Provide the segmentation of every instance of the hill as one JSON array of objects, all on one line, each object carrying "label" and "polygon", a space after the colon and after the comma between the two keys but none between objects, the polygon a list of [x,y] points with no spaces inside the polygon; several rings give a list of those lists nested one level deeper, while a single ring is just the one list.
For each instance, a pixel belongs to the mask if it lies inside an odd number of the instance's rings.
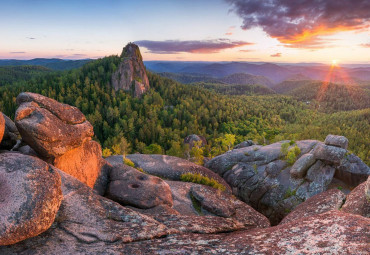
[{"label": "hill", "polygon": [[73,69],[78,68],[91,61],[91,59],[75,60],[67,60],[54,58],[50,59],[42,58],[35,58],[37,59],[25,60],[16,60],[12,59],[8,60],[0,60],[0,66],[41,66],[54,70],[69,70]]},{"label": "hill", "polygon": [[11,84],[14,82],[20,82],[29,80],[40,75],[46,74],[51,72],[53,71],[49,69],[41,66],[3,66],[5,67],[0,67],[0,86],[5,86],[3,85]]}]

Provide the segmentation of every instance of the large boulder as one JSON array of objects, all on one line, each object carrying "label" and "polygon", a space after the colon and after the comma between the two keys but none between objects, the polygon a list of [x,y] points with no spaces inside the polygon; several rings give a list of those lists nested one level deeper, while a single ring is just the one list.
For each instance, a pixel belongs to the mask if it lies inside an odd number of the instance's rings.
[{"label": "large boulder", "polygon": [[[205,166],[224,178],[231,187],[234,195],[238,196],[241,200],[249,204],[269,218],[272,224],[278,224],[288,213],[292,211],[301,203],[309,198],[327,190],[333,180],[334,175],[341,171],[343,172],[350,171],[344,169],[346,164],[353,158],[345,149],[325,144],[315,140],[304,140],[293,143],[289,141],[283,141],[265,146],[252,145],[251,146],[233,150],[218,156],[207,162]],[[301,152],[297,157],[296,161],[291,165],[287,162],[282,150],[283,144],[290,143],[289,151],[294,146],[298,146]],[[356,158],[356,160],[352,160],[353,170],[352,176],[369,176],[368,167],[361,160]],[[362,178],[352,177],[357,181]]]},{"label": "large boulder", "polygon": [[234,149],[239,149],[247,147],[254,145],[256,144],[251,140],[247,140],[245,141],[244,141],[240,143],[235,146],[234,145]]},{"label": "large boulder", "polygon": [[[342,211],[349,213],[356,214],[366,217],[370,218],[370,200],[366,196],[366,188],[367,182],[364,182],[358,186],[348,194],[345,203],[342,208]],[[370,180],[370,177],[367,179]]]},{"label": "large boulder", "polygon": [[52,164],[59,169],[73,176],[90,187],[93,188],[96,184],[98,179],[103,177],[102,169],[104,168],[106,163],[102,156],[102,152],[100,144],[94,141],[85,141],[82,145],[67,152],[63,155],[55,158]]},{"label": "large boulder", "polygon": [[115,90],[119,90],[121,89],[127,91],[133,91],[135,97],[139,97],[149,89],[149,82],[143,62],[139,47],[133,43],[128,43],[123,49],[121,56],[122,60],[117,69],[112,75],[112,85]]},{"label": "large boulder", "polygon": [[0,143],[0,149],[10,150],[11,149],[17,144],[17,140],[19,139],[19,133],[16,127],[14,122],[8,117],[5,115],[0,113],[0,115],[4,115],[3,116],[5,120],[5,126],[4,135],[2,140]]},{"label": "large boulder", "polygon": [[17,153],[8,152],[0,154],[0,246],[14,244],[21,241],[38,235],[49,229],[55,218],[62,200],[61,179],[56,169],[38,158],[28,156]]},{"label": "large boulder", "polygon": [[109,174],[110,180],[106,194],[107,197],[123,205],[130,205],[138,208],[149,209],[164,204],[172,207],[173,203],[170,186],[160,178],[143,173],[131,167],[124,165],[113,167]]},{"label": "large boulder", "polygon": [[327,145],[335,146],[341,148],[346,149],[348,148],[348,144],[349,142],[347,138],[343,136],[333,135],[328,135],[325,140],[324,143]]},{"label": "large boulder", "polygon": [[370,174],[370,167],[368,166],[357,156],[356,155],[347,153],[341,163],[336,169],[335,176],[336,178],[353,187],[357,186],[361,183],[365,181]]},{"label": "large boulder", "polygon": [[282,220],[279,224],[284,224],[304,218],[316,215],[333,210],[337,210],[340,209],[346,197],[345,194],[338,189],[331,189],[326,191],[312,197],[308,199],[304,202],[299,205]]},{"label": "large boulder", "polygon": [[[152,175],[171,180],[181,180],[181,175],[187,173],[200,174],[206,177],[215,179],[217,181],[221,184],[225,186],[226,192],[230,192],[231,190],[229,186],[224,179],[210,170],[204,167],[183,159],[171,156],[163,155],[137,154],[132,154],[125,156],[129,159],[138,167],[143,169],[146,172]],[[112,164],[123,164],[123,158],[121,155],[117,155],[106,158],[107,161]]]},{"label": "large boulder", "polygon": [[207,141],[205,137],[200,135],[193,134],[188,136],[184,138],[184,144],[188,144],[189,146],[189,148],[191,148],[193,147],[195,142],[199,142],[199,141],[201,142],[201,146],[203,146],[207,145]]},{"label": "large boulder", "polygon": [[2,113],[0,111],[0,144],[2,141],[5,129],[5,120]]},{"label": "large boulder", "polygon": [[67,152],[82,145],[85,141],[90,140],[94,133],[92,125],[88,122],[83,114],[75,107],[60,103],[54,100],[38,94],[26,92],[22,93],[17,96],[17,103],[19,106],[16,112],[15,123],[24,141],[29,145],[41,156],[47,158],[53,158],[64,155]]}]

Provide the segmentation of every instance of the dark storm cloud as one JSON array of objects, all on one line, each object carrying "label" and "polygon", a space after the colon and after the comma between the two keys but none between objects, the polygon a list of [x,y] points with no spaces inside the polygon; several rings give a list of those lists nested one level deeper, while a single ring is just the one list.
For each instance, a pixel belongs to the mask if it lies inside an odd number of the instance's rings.
[{"label": "dark storm cloud", "polygon": [[215,40],[207,40],[181,41],[177,40],[155,41],[146,40],[138,41],[134,42],[142,47],[144,47],[148,49],[150,53],[163,54],[174,54],[187,52],[188,53],[216,53],[222,50],[234,48],[254,44],[249,42],[239,41],[232,41],[225,39],[219,39]]},{"label": "dark storm cloud", "polygon": [[282,55],[282,53],[276,53],[269,56],[273,57],[281,57]]},{"label": "dark storm cloud", "polygon": [[254,27],[260,27],[273,38],[277,38],[280,42],[298,46],[303,43],[308,47],[310,43],[317,44],[318,36],[331,34],[335,32],[353,30],[368,29],[370,25],[370,0],[263,0],[226,0],[231,6],[231,10],[243,19],[242,29],[250,29]]}]

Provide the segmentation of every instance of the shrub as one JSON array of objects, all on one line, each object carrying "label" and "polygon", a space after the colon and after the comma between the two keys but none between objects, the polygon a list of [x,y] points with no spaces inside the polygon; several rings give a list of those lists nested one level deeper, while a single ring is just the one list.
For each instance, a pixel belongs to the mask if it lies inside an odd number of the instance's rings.
[{"label": "shrub", "polygon": [[123,162],[126,166],[127,165],[131,167],[134,167],[135,169],[135,165],[130,159],[123,157]]},{"label": "shrub", "polygon": [[289,165],[293,165],[296,160],[298,156],[301,152],[300,148],[297,146],[295,146],[289,150],[286,156],[286,160]]},{"label": "shrub", "polygon": [[294,145],[295,143],[294,139],[293,141],[292,139],[289,143],[289,145]]},{"label": "shrub", "polygon": [[180,176],[180,180],[186,182],[198,183],[199,184],[205,185],[224,191],[226,190],[226,187],[218,182],[218,181],[212,178],[209,178],[200,174],[196,173],[197,174],[191,173],[185,173]]},{"label": "shrub", "polygon": [[296,195],[296,190],[292,190],[289,188],[288,188],[285,193],[284,195],[284,199],[286,199],[292,196]]},{"label": "shrub", "polygon": [[281,144],[281,156],[283,156],[283,157],[287,155],[288,151],[288,149],[290,145],[289,143],[285,143]]}]

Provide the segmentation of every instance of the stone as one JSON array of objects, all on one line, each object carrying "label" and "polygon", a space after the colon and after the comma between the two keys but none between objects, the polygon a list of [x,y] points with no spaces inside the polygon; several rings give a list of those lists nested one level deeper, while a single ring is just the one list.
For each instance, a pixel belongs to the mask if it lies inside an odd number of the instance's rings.
[{"label": "stone", "polygon": [[85,141],[82,145],[67,152],[63,155],[56,157],[53,162],[53,165],[59,169],[71,175],[87,185],[92,188],[94,187],[98,179],[102,177],[103,173],[102,170],[106,163],[102,156],[102,152],[100,144],[94,141]]},{"label": "stone", "polygon": [[370,167],[365,164],[359,157],[353,154],[349,154],[345,156],[345,157],[341,162],[341,163],[337,168],[335,174],[336,178],[341,180],[345,183],[353,187],[357,186],[361,183],[365,181],[370,174]]},{"label": "stone", "polygon": [[133,91],[135,97],[141,97],[150,87],[149,82],[143,62],[139,47],[135,44],[129,42],[124,48],[121,55],[122,60],[117,69],[112,75],[112,86],[116,91],[121,89],[127,91]]},{"label": "stone", "polygon": [[130,205],[138,208],[149,209],[163,204],[172,207],[173,203],[171,190],[168,184],[160,178],[143,173],[131,167],[124,165],[119,166],[114,166],[110,173],[110,180],[106,194],[107,197],[123,205]]},{"label": "stone", "polygon": [[342,211],[348,213],[357,214],[365,217],[370,218],[370,200],[366,196],[366,188],[367,182],[364,182],[358,186],[348,194],[345,202],[342,208]]},{"label": "stone", "polygon": [[370,176],[369,176],[366,182],[365,187],[365,195],[367,200],[370,201]]},{"label": "stone", "polygon": [[339,165],[344,157],[347,151],[344,149],[338,147],[325,145],[326,144],[319,143],[315,148],[313,153],[316,159],[324,160],[325,161],[331,164],[334,164]]},{"label": "stone", "polygon": [[125,253],[130,254],[360,254],[364,255],[369,253],[370,225],[370,219],[363,217],[334,210],[322,214],[316,215],[282,225],[270,228],[241,231],[230,233],[208,234],[195,234],[191,233],[179,235],[172,235],[164,238],[144,241],[143,242],[127,244],[124,249]]},{"label": "stone", "polygon": [[38,157],[39,157],[37,153],[28,145],[23,145],[25,146],[21,146],[20,149],[19,147],[17,151],[25,155],[33,156]]},{"label": "stone", "polygon": [[311,154],[307,153],[307,154],[302,155],[293,165],[290,170],[290,173],[293,178],[303,178],[306,174],[307,170],[316,162],[315,157]]},{"label": "stone", "polygon": [[[3,117],[5,121],[5,126],[3,138],[2,141],[0,138],[0,149],[11,150],[17,143],[18,138],[19,140],[19,133],[16,127],[14,122],[8,117],[4,114],[0,113]],[[1,132],[1,120],[0,120],[0,134]],[[0,117],[0,118],[1,119],[1,115]]]},{"label": "stone", "polygon": [[21,135],[23,140],[41,156],[47,158],[54,158],[63,155],[67,152],[82,145],[85,141],[90,140],[94,133],[92,125],[86,120],[84,115],[75,107],[60,103],[54,100],[38,94],[26,92],[27,93],[20,93],[17,98],[17,103],[19,106],[16,112],[15,123]]},{"label": "stone", "polygon": [[[138,167],[143,169],[146,172],[152,175],[158,176],[165,179],[174,180],[180,180],[181,175],[187,173],[201,174],[202,175],[209,178],[213,178],[221,184],[225,186],[227,192],[231,192],[230,188],[223,178],[213,172],[205,167],[198,165],[187,160],[171,156],[163,155],[139,154],[131,154],[126,156],[129,159]],[[123,164],[123,158],[121,155],[117,155],[106,158],[107,161],[113,165],[116,164]]]},{"label": "stone", "polygon": [[333,135],[328,135],[325,140],[324,143],[327,145],[335,146],[340,148],[347,149],[348,147],[348,140],[347,138],[343,136]]},{"label": "stone", "polygon": [[303,218],[312,216],[333,210],[337,210],[340,209],[345,199],[345,194],[338,189],[331,189],[311,197],[304,202],[299,205],[282,220],[279,225],[298,220]]},{"label": "stone", "polygon": [[0,246],[14,244],[24,240],[38,235],[49,229],[55,218],[62,200],[61,179],[56,169],[38,158],[28,156],[13,152],[1,153],[0,156]]},{"label": "stone", "polygon": [[244,141],[239,144],[235,146],[234,145],[234,149],[239,149],[247,147],[254,145],[256,144],[251,140],[246,140],[248,141]]},{"label": "stone", "polygon": [[207,145],[207,141],[204,136],[192,134],[192,135],[187,136],[184,140],[184,144],[188,144],[190,149],[194,146],[194,143],[199,141],[201,142],[201,146],[203,146]]},{"label": "stone", "polygon": [[5,129],[5,120],[2,113],[0,111],[0,144],[2,141]]}]

